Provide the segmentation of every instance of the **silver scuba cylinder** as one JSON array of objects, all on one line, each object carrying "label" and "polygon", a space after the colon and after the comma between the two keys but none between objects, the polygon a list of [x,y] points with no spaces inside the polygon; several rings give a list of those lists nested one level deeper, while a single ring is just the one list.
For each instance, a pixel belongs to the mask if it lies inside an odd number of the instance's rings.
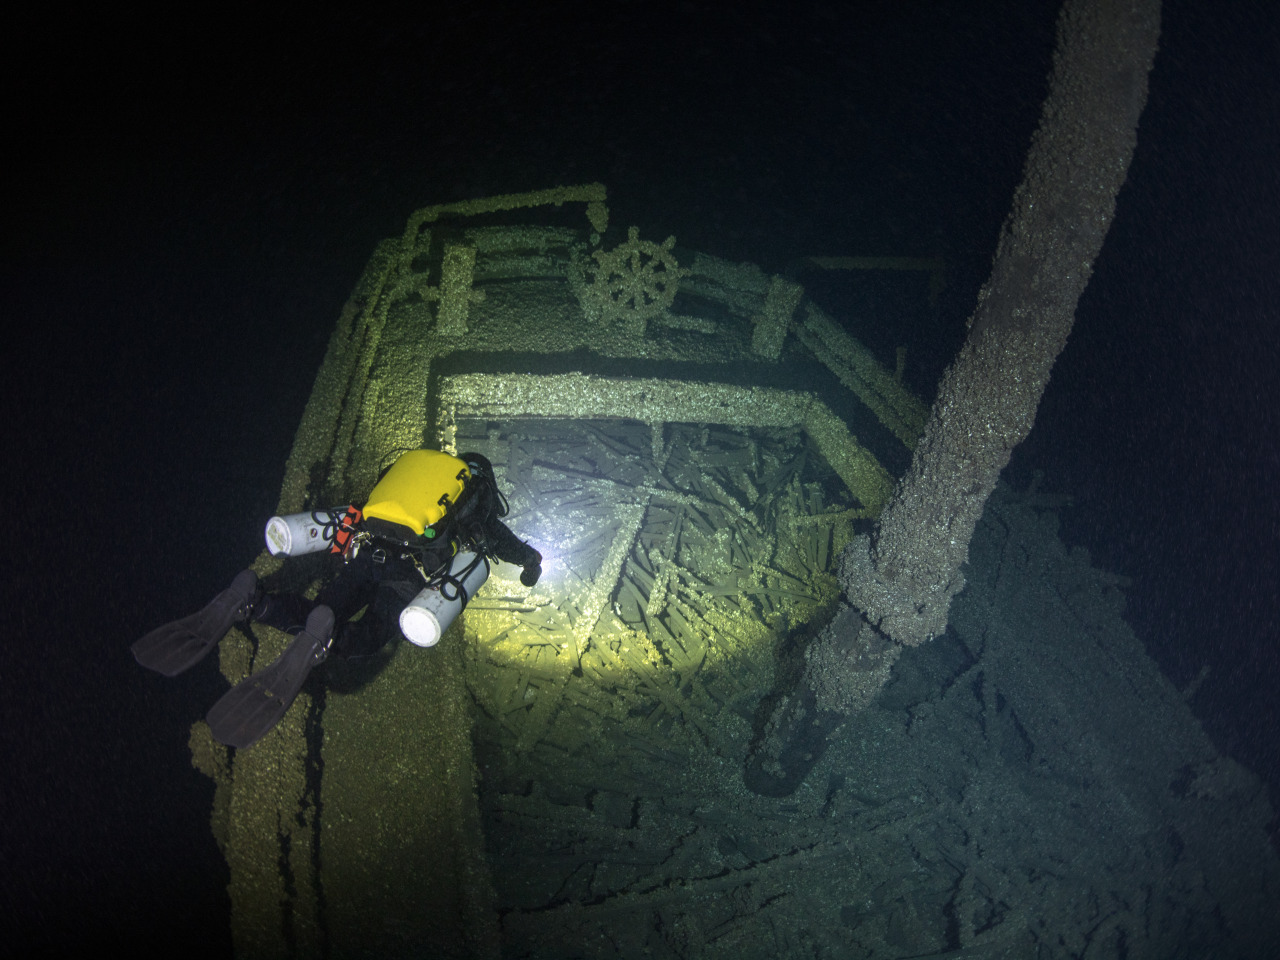
[{"label": "silver scuba cylinder", "polygon": [[321,510],[271,517],[264,531],[267,548],[272,555],[295,557],[328,549],[334,542],[347,508],[341,507],[328,510]]},{"label": "silver scuba cylinder", "polygon": [[491,568],[487,559],[467,550],[453,556],[448,577],[461,579],[447,579],[437,586],[429,586],[420,591],[401,613],[399,619],[400,629],[407,640],[421,647],[433,647],[465,606],[487,579]]}]

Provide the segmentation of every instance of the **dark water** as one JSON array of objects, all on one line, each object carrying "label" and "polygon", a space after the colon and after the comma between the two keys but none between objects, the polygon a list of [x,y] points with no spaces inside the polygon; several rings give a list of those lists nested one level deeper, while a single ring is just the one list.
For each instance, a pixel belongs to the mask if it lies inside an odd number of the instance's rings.
[{"label": "dark water", "polygon": [[[4,315],[17,323],[7,340],[5,489],[11,511],[5,568],[0,828],[6,940],[52,949],[117,939],[141,956],[175,950],[221,957],[229,951],[225,869],[206,826],[211,787],[187,765],[186,728],[221,691],[212,664],[175,683],[140,674],[126,647],[149,627],[195,608],[252,557],[330,329],[374,246],[419,205],[598,179],[609,186],[612,223],[776,271],[806,254],[944,256],[952,270],[937,308],[903,321],[891,308],[898,291],[869,283],[839,291],[851,330],[881,351],[908,346],[908,380],[926,396],[956,346],[986,270],[1045,90],[1055,5],[919,3],[755,5],[617,3],[497,14],[482,4],[410,27],[366,17],[224,24],[34,23],[14,35],[37,68],[7,69],[12,170],[4,236]],[[1221,746],[1280,789],[1280,628],[1277,624],[1278,314],[1276,15],[1269,4],[1201,5],[1170,2],[1130,183],[1032,434],[1010,466],[1016,484],[1043,469],[1048,488],[1075,496],[1063,534],[1132,579],[1130,620],[1176,684],[1211,668],[1194,705]]]}]

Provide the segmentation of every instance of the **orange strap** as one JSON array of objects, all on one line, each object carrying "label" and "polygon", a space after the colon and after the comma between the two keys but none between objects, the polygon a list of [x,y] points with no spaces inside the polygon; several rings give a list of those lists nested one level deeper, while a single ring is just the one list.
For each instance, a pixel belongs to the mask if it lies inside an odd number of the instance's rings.
[{"label": "orange strap", "polygon": [[349,505],[338,524],[333,541],[329,549],[329,553],[345,555],[351,544],[351,540],[362,517],[361,510],[354,505]]}]

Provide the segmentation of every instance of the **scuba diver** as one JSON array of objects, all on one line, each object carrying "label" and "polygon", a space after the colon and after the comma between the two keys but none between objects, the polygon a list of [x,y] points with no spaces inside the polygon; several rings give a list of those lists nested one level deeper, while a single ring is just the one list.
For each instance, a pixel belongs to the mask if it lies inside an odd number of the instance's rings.
[{"label": "scuba diver", "polygon": [[432,647],[488,576],[491,558],[522,566],[521,583],[531,588],[540,578],[542,555],[503,524],[509,505],[497,486],[490,461],[478,452],[455,457],[430,449],[406,451],[382,474],[364,506],[272,517],[264,533],[272,555],[298,556],[323,550],[342,561],[339,574],[321,587],[314,601],[292,593],[267,593],[252,570],[244,570],[201,611],[150,632],[130,647],[139,663],[166,676],[177,676],[204,658],[236,623],[257,622],[297,635],[277,661],[237,684],[215,704],[206,717],[214,737],[224,744],[242,748],[254,744],[283,718],[313,668],[332,655],[342,658],[370,657],[399,634],[419,646]]}]

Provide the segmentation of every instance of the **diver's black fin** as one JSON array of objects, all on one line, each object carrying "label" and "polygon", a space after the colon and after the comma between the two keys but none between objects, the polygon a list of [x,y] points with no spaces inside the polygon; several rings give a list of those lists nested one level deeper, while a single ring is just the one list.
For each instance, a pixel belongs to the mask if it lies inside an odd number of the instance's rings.
[{"label": "diver's black fin", "polygon": [[176,676],[199,662],[222,639],[233,624],[246,619],[258,586],[257,577],[251,569],[239,573],[230,586],[221,592],[199,612],[162,626],[150,632],[131,646],[135,658],[141,665],[169,677]]},{"label": "diver's black fin", "polygon": [[268,667],[246,678],[225,694],[210,710],[206,719],[214,738],[225,745],[241,748],[249,747],[268,733],[287,712],[312,669],[326,658],[334,626],[334,614],[328,606],[319,605],[308,616],[305,629],[299,633],[284,653]]}]

